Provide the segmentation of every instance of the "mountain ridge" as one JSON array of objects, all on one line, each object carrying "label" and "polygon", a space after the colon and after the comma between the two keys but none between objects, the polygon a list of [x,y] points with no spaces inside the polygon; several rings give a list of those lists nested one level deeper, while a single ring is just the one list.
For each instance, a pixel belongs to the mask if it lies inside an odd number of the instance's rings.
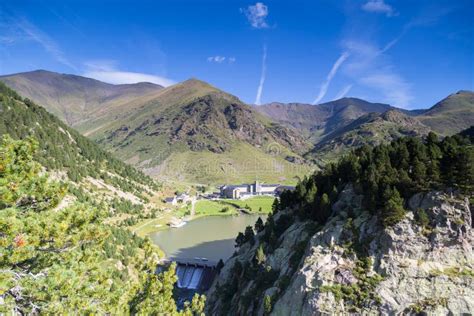
[{"label": "mountain ridge", "polygon": [[144,94],[163,89],[162,86],[151,83],[144,82],[133,84],[124,84],[116,85],[85,77],[71,74],[64,74],[43,70],[36,70],[38,71],[26,72],[17,74],[0,76],[0,80],[25,97],[43,105],[49,111],[57,116],[71,126],[76,126],[95,110],[112,105],[116,102],[121,102],[125,99],[129,100]]},{"label": "mountain ridge", "polygon": [[449,135],[457,133],[473,125],[474,117],[474,92],[467,90],[459,90],[459,91],[448,96],[427,110],[418,117],[424,124],[430,126],[435,131],[444,135]]},{"label": "mountain ridge", "polygon": [[[402,110],[383,103],[375,103],[352,97],[344,98],[316,105],[300,103],[283,103],[275,102],[259,106],[249,106],[233,96],[202,80],[192,78],[165,88],[149,83],[113,85],[88,78],[40,70],[32,72],[0,77],[7,84],[20,87],[20,93],[33,99],[46,100],[40,104],[84,135],[98,142],[121,159],[155,176],[163,176],[164,169],[168,169],[166,177],[173,178],[184,168],[184,180],[190,177],[199,182],[208,176],[190,176],[200,173],[201,169],[210,169],[211,161],[218,158],[226,165],[225,161],[231,161],[228,165],[241,171],[247,168],[236,158],[245,152],[258,157],[260,162],[271,163],[271,159],[278,159],[277,166],[294,167],[289,162],[307,163],[303,157],[311,160],[316,159],[317,165],[329,160],[355,146],[389,141],[401,136],[427,134],[427,127],[442,135],[448,135],[470,126],[474,120],[474,99],[470,91],[460,91],[449,96],[427,110]],[[249,179],[226,175],[224,171],[219,177],[210,176],[215,181],[242,181]],[[219,170],[228,170],[221,165]],[[399,126],[392,120],[398,119]],[[204,165],[196,162],[205,161]]]}]

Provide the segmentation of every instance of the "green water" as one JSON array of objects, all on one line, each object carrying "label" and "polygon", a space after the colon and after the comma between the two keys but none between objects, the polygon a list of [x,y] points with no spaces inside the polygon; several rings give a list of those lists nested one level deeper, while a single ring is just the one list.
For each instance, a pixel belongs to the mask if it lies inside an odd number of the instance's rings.
[{"label": "green water", "polygon": [[164,251],[169,258],[188,258],[203,257],[215,261],[228,259],[235,252],[234,243],[237,234],[244,231],[246,226],[250,225],[253,226],[259,216],[265,221],[267,215],[239,215],[237,216],[212,216],[200,218],[189,222],[184,226],[179,228],[171,228],[150,234],[150,238]]}]

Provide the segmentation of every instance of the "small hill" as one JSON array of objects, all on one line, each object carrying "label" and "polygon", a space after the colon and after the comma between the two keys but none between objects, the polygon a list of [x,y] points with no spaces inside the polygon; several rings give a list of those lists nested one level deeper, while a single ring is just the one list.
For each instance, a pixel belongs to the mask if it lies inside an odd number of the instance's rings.
[{"label": "small hill", "polygon": [[142,96],[162,89],[163,87],[150,83],[125,84],[115,85],[88,78],[75,75],[63,74],[42,70],[35,71],[3,76],[0,76],[0,80],[23,96],[30,99],[43,106],[49,111],[71,126],[78,126],[89,118],[97,110],[112,107],[117,104],[126,103],[134,99]]},{"label": "small hill", "polygon": [[462,91],[452,94],[438,103],[418,117],[421,122],[430,127],[435,131],[443,135],[451,135],[460,132],[460,131],[469,127],[474,123],[474,93],[471,91]]},{"label": "small hill", "polygon": [[424,125],[415,118],[409,116],[396,110],[390,110],[381,114],[375,113],[366,114],[353,121],[346,126],[339,129],[327,135],[318,142],[310,155],[318,159],[327,160],[331,160],[337,157],[353,148],[360,147],[364,145],[378,145],[382,143],[386,143],[404,136],[424,136],[429,133],[430,128]]}]

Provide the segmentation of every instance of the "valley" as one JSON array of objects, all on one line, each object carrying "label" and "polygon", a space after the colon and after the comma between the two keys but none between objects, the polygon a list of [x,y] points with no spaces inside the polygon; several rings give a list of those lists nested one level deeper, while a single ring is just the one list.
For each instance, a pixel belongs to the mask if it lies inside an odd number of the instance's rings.
[{"label": "valley", "polygon": [[150,1],[136,0],[102,1],[0,0],[0,316],[80,315],[115,316],[237,316],[402,315],[411,316],[474,315],[474,0],[397,1],[393,0],[296,1]]},{"label": "valley", "polygon": [[[269,313],[273,310],[283,311],[296,299],[300,314],[329,311],[339,301],[340,312],[359,311],[366,305],[373,311],[398,310],[423,302],[406,301],[399,306],[391,303],[390,298],[399,295],[383,282],[383,276],[399,282],[392,262],[385,262],[384,255],[394,252],[386,240],[395,228],[414,233],[424,256],[404,263],[413,269],[413,260],[427,262],[419,272],[423,276],[430,271],[455,269],[457,281],[441,285],[461,291],[472,279],[472,262],[456,242],[471,242],[469,208],[472,202],[472,136],[467,128],[474,122],[474,92],[462,91],[451,95],[428,110],[410,111],[353,98],[346,98],[318,105],[274,103],[260,106],[252,106],[200,80],[192,79],[167,87],[150,84],[113,85],[78,76],[37,71],[0,77],[0,135],[5,136],[0,166],[27,161],[22,172],[38,178],[40,170],[49,178],[41,185],[22,184],[24,179],[14,176],[19,185],[33,196],[45,196],[48,216],[56,216],[56,208],[74,217],[78,209],[85,209],[84,231],[77,232],[103,255],[94,258],[96,265],[115,264],[109,274],[128,291],[124,295],[116,288],[107,288],[116,295],[139,301],[115,306],[104,301],[101,308],[110,311],[141,309],[166,310],[204,309],[204,293],[208,298],[205,310],[211,314]],[[460,260],[456,264],[444,256],[442,265],[435,265],[425,240],[436,228],[442,232],[436,238],[453,241],[448,251]],[[25,202],[31,215],[24,220],[35,221],[36,198],[28,196],[13,206],[20,213]],[[156,268],[160,272],[155,276],[167,287],[153,290],[148,298],[135,291],[150,286]],[[298,288],[314,279],[322,280],[316,294],[300,294]],[[15,187],[1,181],[2,199],[15,195]],[[16,241],[33,233],[15,229],[8,234]],[[86,270],[68,271],[80,279],[97,267],[89,265]],[[449,311],[465,310],[468,303],[459,298]],[[64,246],[73,258],[80,255],[74,247],[75,240]],[[31,153],[21,158],[4,158],[6,152],[15,157],[31,147]],[[100,228],[108,233],[91,237],[87,231]],[[370,250],[367,245],[370,238],[377,241],[377,248]],[[323,269],[330,255],[340,258]],[[445,230],[444,217],[457,226]],[[169,298],[154,304],[148,301],[163,296]],[[11,221],[9,207],[1,221]],[[373,293],[378,286],[385,290],[380,297]],[[310,304],[300,300],[304,295],[311,295]],[[55,189],[53,198],[49,197],[49,182]],[[301,274],[302,267],[310,270],[313,276]],[[455,237],[452,232],[459,229],[466,235]],[[27,171],[30,164],[38,164],[33,173]],[[23,248],[14,246],[12,251],[20,253]],[[29,282],[26,277],[10,282]],[[11,301],[19,298],[1,293]],[[75,302],[68,302],[64,307],[67,311]],[[43,269],[52,269],[51,263],[44,264]],[[13,175],[18,169],[7,167]],[[327,241],[337,236],[336,244]],[[72,217],[67,225],[76,225]],[[45,247],[42,241],[34,247]],[[426,288],[432,282],[426,277]],[[456,135],[461,130],[466,138]]]}]

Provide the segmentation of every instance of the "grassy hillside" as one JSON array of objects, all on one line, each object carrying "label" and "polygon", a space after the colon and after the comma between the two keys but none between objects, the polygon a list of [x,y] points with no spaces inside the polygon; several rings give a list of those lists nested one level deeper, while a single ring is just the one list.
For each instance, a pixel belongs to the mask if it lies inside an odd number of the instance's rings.
[{"label": "grassy hillside", "polygon": [[[92,79],[43,71],[0,77],[6,84],[16,87],[27,96],[42,102],[44,107],[84,135],[98,142],[121,160],[147,171],[150,175],[157,176],[165,174],[167,179],[177,179],[181,181],[207,183],[254,178],[262,173],[262,168],[269,169],[268,163],[275,161],[277,167],[284,166],[284,171],[274,175],[269,173],[263,176],[266,179],[287,181],[300,173],[293,173],[294,165],[299,165],[304,160],[300,157],[309,149],[308,145],[298,133],[291,129],[282,126],[255,111],[236,98],[202,81],[191,79],[164,89],[152,84],[118,85],[110,85]],[[212,165],[217,160],[221,162],[231,159],[230,167],[235,167],[236,171],[243,174],[238,176],[214,175],[201,169],[202,164]],[[255,157],[256,163],[264,165],[257,170],[249,171],[247,166],[250,157]]]},{"label": "grassy hillside", "polygon": [[420,121],[442,135],[452,135],[461,131],[462,130],[467,128],[474,124],[474,93],[470,91],[460,91],[449,96],[438,103],[430,109],[418,117]]},{"label": "grassy hillside", "polygon": [[[117,159],[102,149],[92,141],[84,137],[74,130],[68,127],[62,122],[43,108],[26,99],[22,98],[14,91],[0,83],[0,136],[9,135],[15,139],[24,139],[31,137],[39,140],[39,149],[35,155],[35,159],[58,179],[69,181],[73,184],[70,189],[79,200],[87,199],[88,194],[115,205],[114,209],[119,213],[131,213],[140,211],[147,202],[149,196],[153,195],[158,186],[156,182],[139,171]],[[119,207],[122,203],[131,203],[137,206]]]},{"label": "grassy hillside", "polygon": [[[193,79],[160,91],[154,100],[119,120],[114,121],[93,132],[90,136],[117,156],[152,175],[187,182],[210,183],[221,183],[228,180],[247,180],[262,175],[267,179],[284,181],[298,174],[293,171],[302,159],[300,155],[308,150],[307,143],[293,130],[274,123],[237,99],[203,82]],[[267,171],[273,162],[283,171],[271,173]],[[227,169],[233,169],[235,174],[228,174]]]},{"label": "grassy hillside", "polygon": [[0,76],[0,80],[23,96],[28,98],[45,107],[49,112],[54,114],[64,122],[71,126],[77,127],[83,124],[90,119],[95,117],[94,113],[102,111],[110,107],[113,108],[119,105],[133,101],[138,98],[142,98],[146,95],[160,90],[162,87],[158,85],[150,83],[145,83],[114,85],[89,78],[73,75],[56,73],[42,70],[4,76]]},{"label": "grassy hillside", "polygon": [[256,110],[274,120],[287,126],[292,126],[300,131],[314,143],[318,142],[324,136],[340,128],[342,128],[354,120],[366,114],[374,112],[381,113],[394,108],[389,105],[369,102],[355,98],[343,98],[338,100],[316,105],[296,103],[283,104],[281,103],[272,103],[256,107]]},{"label": "grassy hillside", "polygon": [[373,146],[390,142],[401,137],[408,136],[426,136],[431,129],[419,122],[416,118],[410,117],[400,112],[391,110],[381,114],[373,113],[365,115],[353,121],[348,125],[333,132],[324,137],[314,148],[310,155],[314,157],[321,163],[333,160],[355,148],[366,145]]},{"label": "grassy hillside", "polygon": [[144,167],[144,172],[153,176],[159,176],[161,180],[207,184],[238,183],[245,183],[254,181],[256,179],[266,182],[295,184],[296,180],[314,168],[309,165],[292,163],[284,159],[284,153],[274,155],[271,151],[276,149],[279,150],[283,147],[273,146],[269,147],[270,153],[242,142],[234,145],[229,151],[221,153],[215,153],[208,151],[187,151],[172,153],[159,167]]}]

